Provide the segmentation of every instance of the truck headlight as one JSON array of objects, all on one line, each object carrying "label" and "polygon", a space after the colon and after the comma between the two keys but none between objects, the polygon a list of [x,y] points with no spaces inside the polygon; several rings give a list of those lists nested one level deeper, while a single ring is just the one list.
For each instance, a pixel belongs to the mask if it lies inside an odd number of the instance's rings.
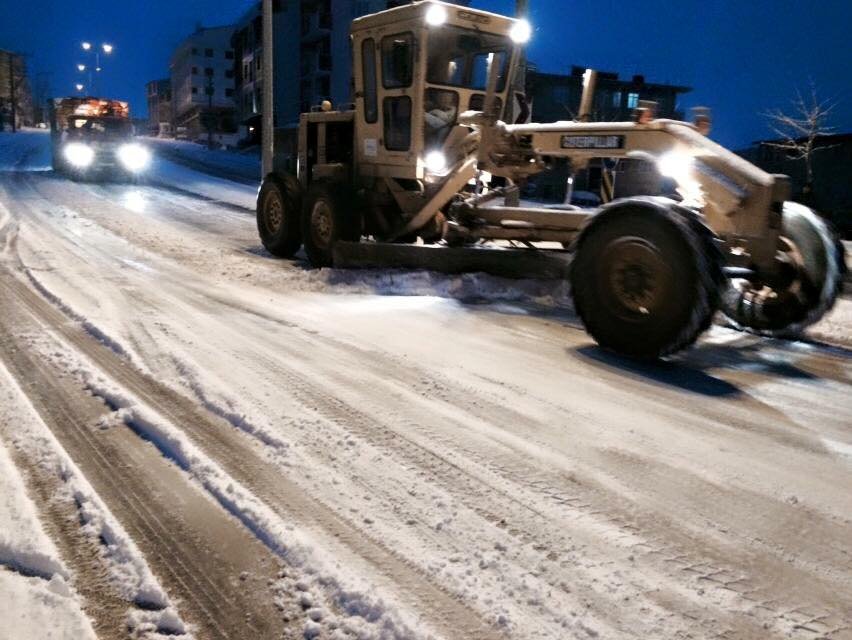
[{"label": "truck headlight", "polygon": [[64,149],[64,156],[69,163],[75,167],[80,168],[85,168],[91,165],[94,160],[95,154],[94,150],[88,145],[77,142],[67,144]]},{"label": "truck headlight", "polygon": [[428,172],[435,174],[439,174],[445,171],[447,167],[447,158],[441,151],[432,151],[427,154],[424,159],[424,165]]},{"label": "truck headlight", "polygon": [[532,28],[529,22],[525,19],[521,19],[514,23],[510,30],[510,38],[517,44],[525,44],[530,40],[532,33]]},{"label": "truck headlight", "polygon": [[128,171],[136,172],[145,169],[150,163],[150,153],[144,146],[134,143],[122,145],[119,149],[118,156],[120,161]]}]

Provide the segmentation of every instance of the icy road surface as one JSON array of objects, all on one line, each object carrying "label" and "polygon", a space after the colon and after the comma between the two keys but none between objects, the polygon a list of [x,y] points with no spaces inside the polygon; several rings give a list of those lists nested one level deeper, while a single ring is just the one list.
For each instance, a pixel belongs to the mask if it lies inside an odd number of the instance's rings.
[{"label": "icy road surface", "polygon": [[[599,351],[576,323],[565,285],[417,273],[310,271],[300,262],[274,261],[259,246],[252,212],[241,207],[247,188],[159,160],[153,185],[74,183],[43,170],[46,135],[0,136],[0,480],[0,613],[31,611],[34,620],[53,619],[53,638],[156,638],[487,639],[852,638],[852,363],[847,299],[814,336],[837,343],[768,341],[717,327],[693,350],[659,366],[632,364]],[[0,627],[3,640],[33,637],[23,628]]]}]

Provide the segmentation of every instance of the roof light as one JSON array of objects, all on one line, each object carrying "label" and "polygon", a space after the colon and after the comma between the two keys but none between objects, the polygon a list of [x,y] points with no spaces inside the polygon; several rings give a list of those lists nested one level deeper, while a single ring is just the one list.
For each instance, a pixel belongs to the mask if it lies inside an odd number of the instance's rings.
[{"label": "roof light", "polygon": [[425,16],[426,23],[431,26],[438,26],[442,25],[447,21],[448,17],[447,9],[444,6],[436,4],[432,4],[428,9]]},{"label": "roof light", "polygon": [[528,42],[532,34],[532,28],[529,22],[524,19],[522,19],[515,22],[511,28],[509,35],[513,42],[520,44],[524,44]]}]

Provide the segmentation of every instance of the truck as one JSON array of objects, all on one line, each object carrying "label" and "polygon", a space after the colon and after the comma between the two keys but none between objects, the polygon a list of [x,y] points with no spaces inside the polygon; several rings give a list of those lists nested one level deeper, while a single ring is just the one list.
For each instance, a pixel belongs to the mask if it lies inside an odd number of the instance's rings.
[{"label": "truck", "polygon": [[[427,253],[433,265],[448,259],[453,247],[470,247],[469,254],[499,261],[513,253],[497,246],[509,244],[537,254],[569,248],[569,277],[575,309],[589,334],[604,348],[631,357],[656,360],[691,346],[721,311],[732,325],[767,336],[794,335],[816,322],[833,306],[841,287],[842,256],[827,224],[812,210],[790,201],[789,178],[764,172],[708,138],[708,114],[693,122],[658,119],[645,111],[629,122],[568,121],[532,124],[517,79],[531,27],[527,21],[433,0],[424,0],[355,19],[351,27],[354,105],[335,109],[328,101],[300,116],[295,160],[274,124],[274,26],[271,0],[264,1],[263,179],[257,202],[257,227],[262,244],[274,256],[291,258],[302,248],[313,267],[345,266],[368,246],[373,254],[389,256],[387,266],[401,266],[399,244],[418,244],[411,251]],[[600,160],[636,159],[651,163],[675,188],[665,192],[614,199],[591,207],[538,205],[521,199],[521,186],[557,161],[568,161],[574,171]]]},{"label": "truck", "polygon": [[67,97],[50,100],[50,124],[52,140],[52,163],[54,171],[75,179],[116,178],[134,178],[143,173],[150,163],[150,153],[147,148],[135,140],[128,102],[90,97]]}]

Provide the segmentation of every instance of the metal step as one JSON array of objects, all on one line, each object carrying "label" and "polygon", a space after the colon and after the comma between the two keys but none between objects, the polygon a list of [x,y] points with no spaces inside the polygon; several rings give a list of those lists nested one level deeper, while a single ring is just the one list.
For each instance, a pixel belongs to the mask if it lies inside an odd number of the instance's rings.
[{"label": "metal step", "polygon": [[347,268],[385,268],[420,269],[452,274],[471,272],[481,272],[507,278],[564,279],[568,277],[570,255],[567,251],[523,249],[492,247],[450,247],[438,245],[420,245],[365,242],[338,242],[334,249],[334,267]]}]

